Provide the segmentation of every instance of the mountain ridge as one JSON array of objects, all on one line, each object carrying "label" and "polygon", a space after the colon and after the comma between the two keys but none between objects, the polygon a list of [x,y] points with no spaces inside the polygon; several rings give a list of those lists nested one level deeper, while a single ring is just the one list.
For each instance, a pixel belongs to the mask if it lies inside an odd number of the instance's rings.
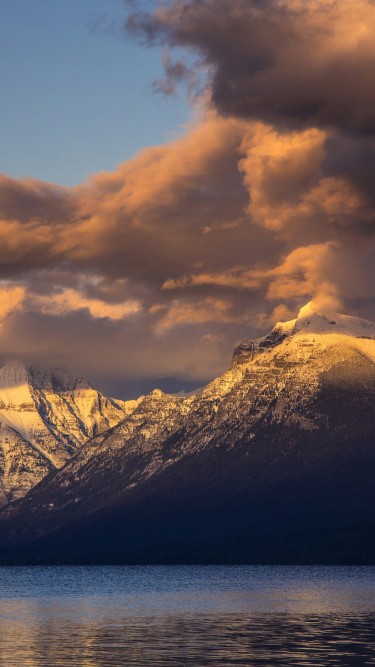
[{"label": "mountain ridge", "polygon": [[123,402],[105,397],[99,392],[93,389],[85,378],[76,378],[59,369],[48,370],[28,366],[17,360],[7,361],[0,371],[0,503],[3,504],[20,497],[26,493],[47,474],[61,467],[80,446],[93,435],[109,428],[120,421],[137,406],[137,401]]},{"label": "mountain ridge", "polygon": [[[362,319],[336,315],[333,319],[304,306],[296,320],[276,325],[268,336],[242,342],[235,350],[230,368],[197,393],[187,397],[171,396],[156,390],[138,404],[134,411],[111,429],[90,439],[60,470],[51,473],[28,494],[1,514],[0,533],[7,552],[3,560],[35,558],[35,562],[231,562],[296,562],[359,562],[361,543],[366,562],[375,562],[374,479],[375,471],[375,325]],[[350,545],[353,532],[359,531],[355,546]]]}]

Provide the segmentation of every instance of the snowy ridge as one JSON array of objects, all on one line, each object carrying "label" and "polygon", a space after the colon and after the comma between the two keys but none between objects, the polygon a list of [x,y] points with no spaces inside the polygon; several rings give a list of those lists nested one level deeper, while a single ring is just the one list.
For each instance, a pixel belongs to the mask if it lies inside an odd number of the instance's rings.
[{"label": "snowy ridge", "polygon": [[47,474],[53,470],[61,467],[80,446],[89,438],[115,425],[134,410],[139,401],[122,402],[107,398],[92,388],[84,378],[75,378],[60,370],[50,371],[27,367],[19,361],[10,361],[0,368],[0,504],[25,494]]},{"label": "snowy ridge", "polygon": [[297,336],[302,336],[314,334],[325,335],[339,335],[354,338],[375,340],[375,323],[362,318],[344,315],[337,313],[329,316],[314,311],[310,302],[302,308],[295,319],[284,322],[278,322],[268,335],[255,339],[245,339],[235,348],[232,365],[235,366],[261,353],[271,350],[282,343],[285,339]]},{"label": "snowy ridge", "polygon": [[313,333],[340,334],[355,337],[367,337],[375,340],[375,323],[361,318],[339,314],[337,313],[330,317],[320,313],[315,312],[312,307],[311,303],[307,303],[300,311],[296,319],[286,322],[280,322],[275,325],[273,331],[282,332],[289,336],[292,335],[305,332]]}]

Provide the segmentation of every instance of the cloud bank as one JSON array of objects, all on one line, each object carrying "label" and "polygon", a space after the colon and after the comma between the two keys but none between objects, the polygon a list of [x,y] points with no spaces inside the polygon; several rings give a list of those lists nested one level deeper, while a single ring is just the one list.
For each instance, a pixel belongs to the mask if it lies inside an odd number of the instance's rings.
[{"label": "cloud bank", "polygon": [[[375,120],[375,4],[369,0],[237,0],[193,0],[157,4],[152,13],[138,8],[129,14],[125,28],[148,44],[162,45],[167,77],[156,89],[169,94],[185,80],[190,93],[194,84],[201,117],[177,139],[162,146],[147,148],[111,173],[99,173],[75,189],[30,180],[0,177],[0,347],[2,357],[20,356],[33,363],[65,365],[125,389],[143,382],[168,386],[167,377],[198,385],[225,367],[235,341],[244,336],[259,335],[276,320],[292,316],[298,307],[311,298],[326,308],[337,307],[375,319],[375,218],[374,214]],[[180,57],[183,48],[196,60],[195,73]]]}]

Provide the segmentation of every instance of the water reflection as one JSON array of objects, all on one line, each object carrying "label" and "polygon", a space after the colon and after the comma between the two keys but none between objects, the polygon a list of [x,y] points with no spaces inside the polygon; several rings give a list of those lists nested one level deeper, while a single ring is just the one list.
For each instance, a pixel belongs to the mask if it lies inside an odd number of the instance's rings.
[{"label": "water reflection", "polygon": [[36,667],[139,667],[186,667],[279,666],[355,666],[375,665],[375,572],[370,568],[59,568],[0,568],[0,665]]}]

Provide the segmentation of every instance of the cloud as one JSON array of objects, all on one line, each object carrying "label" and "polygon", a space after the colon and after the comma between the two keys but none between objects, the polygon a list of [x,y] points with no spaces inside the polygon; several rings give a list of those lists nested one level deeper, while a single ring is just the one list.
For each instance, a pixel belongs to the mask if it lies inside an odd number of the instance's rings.
[{"label": "cloud", "polygon": [[[67,204],[61,202],[65,191],[60,191],[55,215],[55,186],[38,186],[47,215],[42,216],[40,199],[16,220],[13,216],[17,213],[16,200],[8,217],[0,221],[0,277],[14,287],[14,306],[5,309],[0,339],[3,357],[21,355],[31,363],[66,366],[96,377],[123,378],[123,382],[149,381],[151,387],[161,377],[182,377],[200,384],[226,366],[236,339],[259,334],[279,316],[288,316],[307,301],[335,293],[343,300],[375,299],[373,210],[369,191],[361,185],[357,158],[355,177],[333,155],[350,153],[347,143],[319,128],[284,132],[263,123],[221,118],[210,110],[204,119],[175,141],[144,151],[112,172],[96,174],[88,182],[66,191]],[[19,181],[16,188],[22,199],[30,184]]]},{"label": "cloud", "polygon": [[366,133],[375,133],[375,92],[373,84],[373,73],[375,65],[375,7],[372,0],[263,0],[178,0],[159,4],[154,12],[134,11],[128,18],[127,29],[153,42],[173,47],[184,47],[198,53],[208,75],[212,102],[218,111],[224,115],[262,121],[282,128],[333,127]]},{"label": "cloud", "polygon": [[[276,316],[288,316],[306,301],[336,292],[343,301],[358,298],[375,299],[372,279],[375,254],[373,211],[368,190],[360,186],[357,162],[355,179],[348,166],[337,168],[332,154],[349,150],[347,145],[320,128],[284,132],[263,123],[221,118],[210,110],[204,119],[175,141],[142,152],[110,173],[95,174],[88,182],[66,191],[66,207],[60,200],[54,216],[40,215],[40,200],[16,220],[16,205],[0,223],[0,277],[20,290],[12,308],[5,310],[0,340],[3,356],[21,355],[29,362],[68,366],[97,377],[121,377],[132,383],[142,378],[155,385],[158,377],[184,377],[200,384],[226,366],[236,339],[260,334]],[[49,215],[56,203],[55,187],[38,187]],[[30,184],[19,181],[16,188],[22,199]]]},{"label": "cloud", "polygon": [[230,288],[236,290],[251,290],[257,292],[263,292],[265,298],[271,301],[306,298],[310,295],[317,294],[321,291],[326,291],[328,284],[333,284],[335,278],[336,264],[340,262],[339,248],[332,242],[297,248],[281,259],[280,264],[270,267],[265,266],[248,269],[241,267],[229,271],[214,273],[199,273],[173,280],[167,280],[162,287],[166,290],[178,290],[190,287],[203,286]]},{"label": "cloud", "polygon": [[157,323],[155,329],[157,333],[162,334],[173,328],[183,325],[193,325],[211,322],[217,322],[224,323],[233,321],[233,315],[230,314],[231,307],[231,303],[221,299],[208,298],[198,303],[191,303],[178,300],[173,300],[167,311]]},{"label": "cloud", "polygon": [[29,298],[29,307],[42,313],[58,316],[64,316],[71,312],[78,311],[87,310],[90,314],[92,318],[107,318],[111,320],[122,320],[134,314],[138,313],[141,309],[140,303],[134,300],[130,300],[119,303],[110,303],[98,299],[86,298],[77,290],[68,288],[52,294],[44,295],[31,295]]},{"label": "cloud", "polygon": [[174,61],[168,51],[164,51],[163,58],[163,64],[165,75],[166,76],[153,82],[153,87],[156,92],[160,92],[168,96],[174,95],[179,83],[183,82],[187,83],[190,88],[193,88],[195,84],[195,77],[193,72],[182,59],[176,60]]},{"label": "cloud", "polygon": [[75,206],[74,190],[65,188],[52,184],[48,184],[38,180],[29,178],[17,180],[0,174],[0,219],[15,220],[22,224],[34,222],[41,224],[54,225],[67,220],[74,214]]},{"label": "cloud", "polygon": [[20,309],[25,300],[26,292],[22,286],[14,285],[0,284],[0,327],[10,314]]},{"label": "cloud", "polygon": [[[123,164],[115,172],[96,174],[88,183],[58,193],[58,206],[54,186],[40,185],[29,199],[30,181],[4,179],[0,197],[0,210],[4,212],[0,224],[0,270],[20,275],[27,271],[65,264],[86,271],[91,270],[114,278],[137,275],[137,279],[154,280],[164,275],[167,266],[175,269],[190,265],[192,261],[191,247],[199,237],[203,262],[207,255],[222,252],[216,239],[203,239],[203,230],[208,221],[223,230],[242,216],[248,200],[248,195],[238,168],[238,152],[242,139],[242,125],[236,121],[220,119],[211,114],[207,119],[178,140],[162,146],[143,150],[132,160]],[[27,217],[22,203],[27,198]],[[66,205],[62,204],[65,191]],[[21,201],[17,209],[17,198]]]},{"label": "cloud", "polygon": [[274,229],[287,227],[295,217],[307,219],[308,215],[305,200],[308,194],[319,185],[322,174],[322,162],[325,151],[326,134],[322,131],[314,129],[298,132],[281,133],[266,125],[256,124],[253,133],[246,134],[242,147],[246,155],[240,162],[240,167],[244,174],[244,180],[249,190],[250,199],[249,212],[255,222]]}]

